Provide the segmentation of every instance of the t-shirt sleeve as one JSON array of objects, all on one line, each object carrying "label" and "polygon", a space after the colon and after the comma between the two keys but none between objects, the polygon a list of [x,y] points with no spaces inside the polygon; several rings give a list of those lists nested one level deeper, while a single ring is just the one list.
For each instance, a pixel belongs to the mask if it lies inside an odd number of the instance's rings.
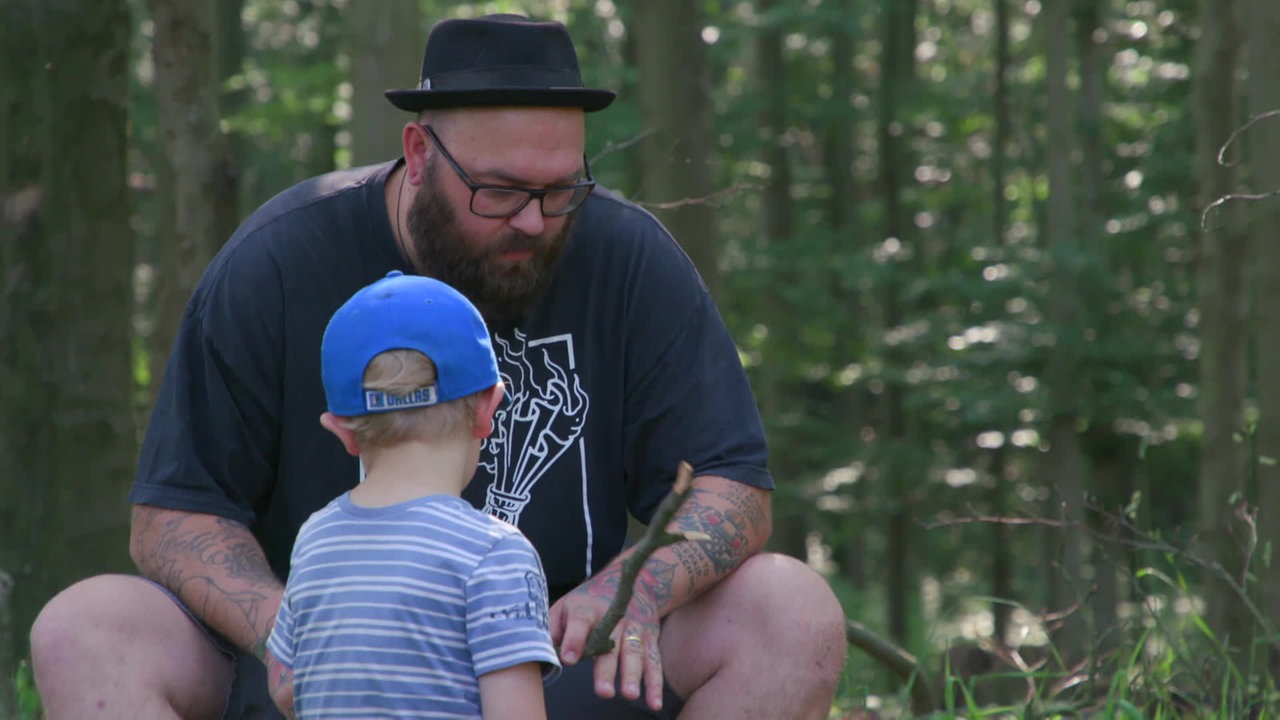
[{"label": "t-shirt sleeve", "polygon": [[228,517],[251,527],[274,483],[279,440],[283,354],[281,285],[274,262],[242,244],[239,252],[224,252],[207,271],[187,307],[154,404],[129,498],[131,502]]},{"label": "t-shirt sleeve", "polygon": [[279,662],[287,668],[293,669],[294,663],[294,626],[290,594],[287,590],[278,611],[276,620],[268,640],[267,647]]},{"label": "t-shirt sleeve", "polygon": [[767,447],[762,422],[736,346],[712,298],[690,262],[668,234],[656,232],[646,243],[645,268],[633,299],[628,344],[632,350],[627,357],[623,448],[630,511],[645,524],[670,489],[679,461],[689,461],[696,475],[716,475],[764,489],[775,487],[767,466]]},{"label": "t-shirt sleeve", "polygon": [[476,677],[526,662],[543,662],[544,681],[549,682],[558,676],[560,665],[549,635],[547,585],[538,556],[527,539],[515,530],[494,543],[475,568],[466,584],[467,638]]}]

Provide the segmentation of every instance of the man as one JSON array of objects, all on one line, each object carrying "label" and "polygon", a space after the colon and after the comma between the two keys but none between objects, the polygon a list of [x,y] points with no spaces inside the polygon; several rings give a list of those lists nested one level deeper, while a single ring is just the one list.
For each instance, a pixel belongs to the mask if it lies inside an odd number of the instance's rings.
[{"label": "man", "polygon": [[[290,188],[254,213],[211,263],[190,302],[149,425],[133,490],[132,555],[145,577],[105,576],[85,580],[52,599],[32,628],[33,665],[49,719],[96,717],[274,717],[261,661],[298,529],[310,514],[356,484],[361,468],[315,422],[325,408],[316,351],[326,320],[352,293],[394,269],[431,276],[457,287],[481,310],[493,333],[507,396],[464,498],[520,528],[539,551],[550,588],[552,637],[565,668],[546,693],[548,718],[825,718],[844,659],[843,613],[824,580],[795,559],[759,553],[770,532],[770,490],[763,431],[733,343],[696,272],[665,229],[644,211],[595,186],[584,155],[585,114],[606,108],[614,94],[583,87],[575,51],[563,26],[506,15],[440,22],[427,39],[419,88],[386,93],[395,106],[418,115],[402,129],[403,158],[385,165],[332,173]],[[613,633],[616,650],[582,663],[583,641],[602,616],[618,582],[628,512],[647,523],[683,459],[695,467],[695,486],[674,523],[708,538],[664,547],[647,560],[627,613]]]}]

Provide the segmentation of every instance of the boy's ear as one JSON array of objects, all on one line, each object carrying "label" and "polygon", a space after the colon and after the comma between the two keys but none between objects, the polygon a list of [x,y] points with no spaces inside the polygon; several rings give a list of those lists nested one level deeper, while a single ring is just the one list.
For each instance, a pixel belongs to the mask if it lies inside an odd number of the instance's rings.
[{"label": "boy's ear", "polygon": [[505,386],[500,380],[496,385],[480,393],[476,407],[475,420],[473,426],[473,436],[479,440],[487,437],[493,432],[493,416],[503,400],[505,393]]},{"label": "boy's ear", "polygon": [[326,411],[320,417],[320,424],[336,436],[342,443],[347,452],[353,456],[360,456],[360,450],[352,430],[348,428],[343,418]]}]

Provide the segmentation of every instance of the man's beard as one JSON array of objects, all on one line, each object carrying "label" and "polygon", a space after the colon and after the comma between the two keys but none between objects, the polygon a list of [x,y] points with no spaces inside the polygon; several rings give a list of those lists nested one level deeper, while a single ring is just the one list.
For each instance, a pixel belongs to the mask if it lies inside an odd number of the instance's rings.
[{"label": "man's beard", "polygon": [[[427,179],[419,188],[407,216],[409,258],[417,271],[453,286],[473,303],[491,326],[506,327],[517,324],[526,317],[532,305],[553,281],[568,236],[573,224],[573,215],[569,216],[560,232],[551,237],[532,237],[508,226],[502,236],[494,239],[484,248],[476,248],[469,244],[459,225],[456,214],[444,196],[435,187],[434,157],[427,168]],[[524,261],[508,262],[499,259],[503,253],[528,251],[533,254]]]}]

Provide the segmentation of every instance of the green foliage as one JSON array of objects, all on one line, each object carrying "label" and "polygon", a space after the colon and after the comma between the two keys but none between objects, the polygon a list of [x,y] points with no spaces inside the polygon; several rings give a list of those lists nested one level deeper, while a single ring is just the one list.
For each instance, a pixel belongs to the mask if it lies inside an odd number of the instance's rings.
[{"label": "green foliage", "polygon": [[12,680],[16,698],[18,716],[13,720],[39,720],[42,716],[42,707],[29,663],[22,661],[16,670]]},{"label": "green foliage", "polygon": [[[1071,352],[1079,362],[1071,388],[1087,466],[1120,465],[1125,487],[1094,486],[1094,502],[1168,543],[1180,544],[1195,528],[1195,487],[1202,427],[1197,416],[1199,329],[1197,290],[1190,64],[1198,31],[1193,0],[1103,0],[1096,41],[1103,73],[1101,117],[1075,129],[1101,149],[1101,180],[1085,187],[1095,199],[1078,207],[1071,252],[1051,258],[1044,245],[1048,113],[1078,111],[1046,106],[1044,45],[1043,3],[1010,2],[1009,137],[996,138],[994,5],[991,0],[940,0],[918,4],[913,81],[899,90],[895,127],[904,144],[903,232],[888,238],[890,215],[877,121],[886,104],[883,24],[893,1],[778,0],[764,13],[754,3],[705,0],[716,178],[721,270],[718,301],[758,394],[779,486],[774,511],[820,539],[850,615],[879,627],[892,604],[879,581],[894,564],[910,564],[915,579],[938,584],[932,615],[913,618],[912,636],[941,640],[940,619],[1008,602],[1029,613],[1040,605],[1048,559],[1036,529],[1016,525],[1001,537],[974,516],[1041,517],[1050,491],[1039,478],[1051,408],[1045,371],[1056,353]],[[297,180],[345,163],[347,62],[341,41],[342,13],[352,0],[244,0],[245,63],[225,88],[246,98],[222,119],[242,143],[238,172],[246,211]],[[1188,658],[1214,645],[1198,613],[1170,610],[1179,601],[1195,606],[1199,577],[1170,570],[1175,561],[1125,549],[1117,563],[1136,570],[1125,603],[1141,611],[1098,711],[1109,717],[1168,717],[1183,712],[1183,695],[1233,695],[1195,682]],[[612,109],[589,117],[588,153],[600,182],[644,203],[635,172],[636,157],[666,151],[648,144],[637,107],[626,30],[639,2],[462,2],[423,0],[425,18],[517,10],[565,21],[578,43],[586,81],[621,91]],[[163,209],[155,206],[157,121],[150,80],[145,2],[135,1],[134,103],[130,138],[139,258],[151,257]],[[761,116],[775,92],[782,98],[792,223],[786,237],[765,237],[760,222],[761,189],[776,171],[760,160],[776,135],[762,131]],[[854,653],[842,684],[840,709],[851,711],[873,696],[892,706],[883,674]],[[756,45],[765,29],[781,32],[787,72],[782,88],[760,87]],[[1069,266],[1081,311],[1066,324],[1051,323],[1053,261]],[[980,706],[972,683],[953,676],[950,712],[977,718],[1023,712]],[[906,557],[891,555],[884,517],[905,510],[914,528]],[[1228,689],[1269,694],[1245,667],[1223,674]],[[991,598],[997,552],[1010,564],[1010,597]],[[834,137],[853,143],[849,168],[832,168]],[[834,59],[839,33],[846,33],[854,52],[848,67]],[[837,197],[835,172],[849,173],[849,196]],[[1045,673],[1014,674],[1013,680],[1049,684]],[[887,417],[901,409],[902,432],[890,432]],[[141,382],[149,370],[140,349],[135,373]],[[1036,712],[1051,716],[1054,698],[1044,696]],[[388,87],[413,79],[399,73],[386,79]]]},{"label": "green foliage", "polygon": [[[1154,536],[1139,537],[1146,545],[1166,549],[1148,559],[1152,562],[1136,569],[1128,580],[1142,598],[1122,614],[1120,625],[1100,633],[1087,658],[1072,666],[1065,662],[1051,643],[1024,643],[1004,647],[957,637],[941,626],[951,621],[941,617],[928,645],[910,649],[920,660],[920,676],[926,682],[935,667],[943,693],[939,707],[929,718],[1208,718],[1276,717],[1280,710],[1280,689],[1265,658],[1275,651],[1276,637],[1263,633],[1242,653],[1229,650],[1224,638],[1219,638],[1204,620],[1202,602],[1191,579],[1208,562],[1190,551]],[[876,669],[867,657],[852,653],[831,716],[841,719],[856,709],[871,708],[885,718],[911,717],[908,687],[899,687],[887,693],[877,690]],[[869,597],[836,580],[832,584],[851,617],[871,611]]]}]

